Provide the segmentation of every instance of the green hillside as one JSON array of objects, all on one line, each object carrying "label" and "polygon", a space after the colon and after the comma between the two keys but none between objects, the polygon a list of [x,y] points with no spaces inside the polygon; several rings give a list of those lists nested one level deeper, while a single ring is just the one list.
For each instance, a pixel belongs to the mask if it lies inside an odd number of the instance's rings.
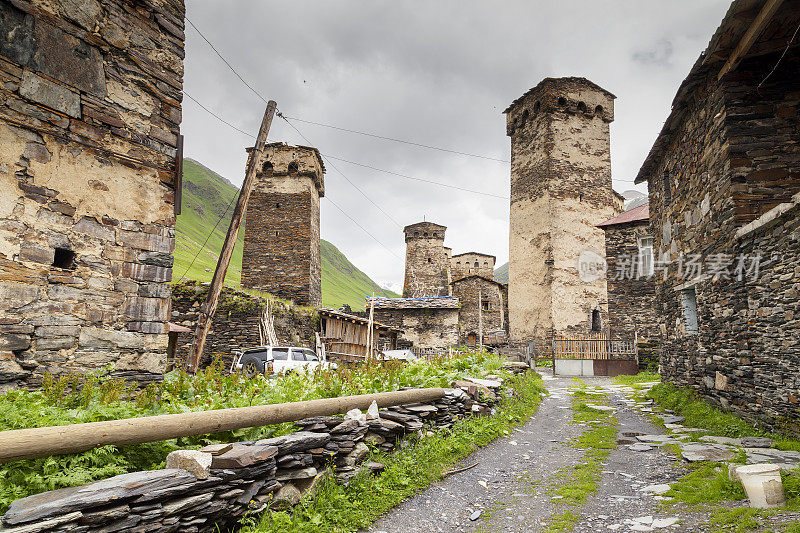
[{"label": "green hillside", "polygon": [[[223,177],[194,160],[186,159],[184,163],[184,173],[182,211],[176,222],[176,240],[174,280],[178,281],[182,278],[210,281],[226,234],[238,189]],[[321,240],[323,306],[338,307],[346,303],[354,309],[364,309],[364,297],[370,295],[396,297],[396,293],[381,288],[363,272],[353,265],[332,243]],[[239,287],[241,276],[242,244],[244,232],[244,225],[240,231],[238,240],[226,278],[226,285]],[[217,225],[220,216],[227,208],[227,213]]]},{"label": "green hillside", "polygon": [[508,283],[509,275],[509,264],[505,262],[505,264],[495,269],[495,280],[502,283]]}]

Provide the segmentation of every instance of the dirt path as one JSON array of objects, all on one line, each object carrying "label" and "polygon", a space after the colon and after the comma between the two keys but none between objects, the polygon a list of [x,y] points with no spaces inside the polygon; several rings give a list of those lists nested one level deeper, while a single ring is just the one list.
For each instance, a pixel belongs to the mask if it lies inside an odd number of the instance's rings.
[{"label": "dirt path", "polygon": [[[464,466],[478,462],[477,467],[450,476],[397,507],[374,524],[368,531],[376,532],[453,531],[545,531],[551,517],[570,508],[561,507],[550,491],[558,481],[556,474],[559,469],[580,464],[586,451],[570,445],[570,441],[584,432],[586,427],[572,422],[570,379],[560,378],[545,381],[550,393],[534,416],[509,436],[497,440],[466,459]],[[658,447],[643,453],[619,445],[602,465],[603,471],[597,492],[588,498],[582,507],[572,508],[579,518],[573,531],[702,531],[707,517],[675,514],[671,509],[663,510],[659,498],[638,489],[675,480],[686,472],[674,456]],[[660,433],[637,409],[626,402],[623,393],[607,378],[584,378],[588,386],[606,388],[610,405],[616,408],[620,431],[632,431],[649,434]],[[672,517],[680,520],[677,524],[657,529],[652,525],[653,519],[668,522]]]}]

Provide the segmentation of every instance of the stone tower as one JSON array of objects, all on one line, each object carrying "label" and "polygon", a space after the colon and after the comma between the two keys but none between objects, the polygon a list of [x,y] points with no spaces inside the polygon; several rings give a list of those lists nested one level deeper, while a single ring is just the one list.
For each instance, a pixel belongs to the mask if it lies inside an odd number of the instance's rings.
[{"label": "stone tower", "polygon": [[446,227],[429,222],[421,222],[404,227],[406,247],[406,263],[403,296],[407,298],[449,296],[450,292],[450,257],[444,246],[444,242]]},{"label": "stone tower", "polygon": [[299,305],[321,305],[320,199],[324,194],[324,164],[317,149],[303,146],[289,146],[282,143],[272,143],[265,147],[265,162],[258,176],[247,206],[241,281],[243,287],[265,291],[279,297],[293,300]]},{"label": "stone tower", "polygon": [[598,330],[607,331],[607,302],[604,233],[597,225],[622,211],[622,198],[612,190],[609,125],[613,120],[614,95],[584,78],[547,78],[512,103],[505,111],[512,150],[510,209],[509,320],[511,340],[519,342],[535,341],[540,351],[548,352],[552,335],[581,335]]}]

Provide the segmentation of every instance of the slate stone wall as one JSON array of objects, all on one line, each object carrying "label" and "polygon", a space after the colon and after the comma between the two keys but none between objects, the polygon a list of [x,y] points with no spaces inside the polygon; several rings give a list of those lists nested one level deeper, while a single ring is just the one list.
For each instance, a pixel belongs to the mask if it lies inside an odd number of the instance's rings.
[{"label": "slate stone wall", "polygon": [[[482,314],[483,330],[485,336],[491,332],[506,331],[505,312],[506,308],[501,285],[476,276],[469,276],[453,282],[453,295],[458,297],[461,306],[459,310],[459,344],[466,345],[475,343],[470,341],[470,335],[477,339],[479,328],[479,315]],[[484,307],[483,311],[479,314],[479,292],[481,297],[481,303]],[[489,305],[487,310],[484,306]]]},{"label": "slate stone wall", "polygon": [[15,501],[2,518],[3,531],[35,531],[40,533],[115,532],[149,531],[190,533],[223,531],[234,527],[246,513],[255,514],[271,509],[285,509],[298,503],[303,492],[316,490],[325,478],[334,476],[338,482],[345,483],[359,473],[380,473],[384,465],[366,460],[370,445],[385,452],[394,451],[403,437],[424,430],[450,427],[458,420],[476,414],[491,414],[491,407],[502,393],[499,382],[490,382],[491,387],[467,381],[456,381],[441,400],[425,404],[419,403],[380,409],[378,419],[343,419],[332,415],[309,418],[294,423],[301,430],[287,435],[257,441],[208,446],[182,469],[174,468],[125,474],[79,487],[67,488],[35,495]]},{"label": "slate stone wall", "polygon": [[414,347],[425,348],[445,348],[458,345],[459,339],[459,308],[419,308],[388,309],[376,307],[374,311],[374,321],[402,331],[398,336],[397,349]]},{"label": "slate stone wall", "polygon": [[0,387],[38,385],[44,373],[82,372],[114,365],[117,375],[144,380],[158,378],[164,367],[174,243],[174,191],[176,148],[180,131],[184,45],[184,4],[182,0],[130,4],[104,0],[53,1],[36,0],[0,3],[0,108],[0,374]]},{"label": "slate stone wall", "polygon": [[493,280],[494,276],[495,257],[478,253],[464,253],[450,258],[452,277],[453,281],[469,275],[479,275],[487,278]]},{"label": "slate stone wall", "polygon": [[450,288],[449,284],[451,280],[450,259],[444,247],[444,243],[446,227],[428,222],[423,222],[404,227],[406,247],[405,270],[403,297],[409,298],[450,296]]},{"label": "slate stone wall", "polygon": [[[699,80],[691,98],[686,102],[684,115],[648,181],[656,254],[662,254],[666,272],[657,271],[656,303],[663,340],[660,362],[663,378],[693,388],[721,406],[768,427],[798,432],[797,339],[798,283],[796,207],[773,219],[769,212],[758,228],[738,237],[739,228],[797,191],[800,163],[796,140],[800,135],[796,114],[800,82],[795,74],[798,62],[797,51],[789,51],[784,59],[788,68],[777,70],[760,88],[756,87],[775,63],[762,57],[744,62],[719,84],[713,71],[705,80]],[[694,289],[697,298],[698,334],[688,333],[682,313],[680,289]],[[698,256],[706,269],[694,281],[681,274],[681,259]],[[747,266],[751,266],[754,254],[760,256],[758,277],[744,271],[740,281],[734,271],[740,254],[748,254]],[[728,273],[708,271],[708,262],[716,257],[731,265]]]},{"label": "slate stone wall", "polygon": [[[220,360],[226,370],[230,367],[233,351],[260,345],[259,326],[260,317],[267,303],[267,298],[263,296],[255,296],[225,286],[221,294],[217,311],[213,319],[200,364],[203,368],[215,360]],[[271,307],[278,342],[284,345],[299,346],[315,349],[315,332],[319,331],[319,321],[318,312],[312,308],[295,306],[286,302],[272,300]],[[201,284],[195,281],[187,281],[173,288],[173,302],[172,321],[190,328],[192,333],[179,333],[176,348],[176,357],[178,365],[187,362],[200,307],[204,303],[208,290],[208,284]]]},{"label": "slate stone wall", "polygon": [[293,301],[299,305],[320,305],[322,297],[321,286],[320,215],[320,197],[324,195],[323,175],[324,167],[316,150],[312,148],[287,146],[279,142],[266,146],[264,167],[259,174],[248,204],[246,219],[242,265],[242,286],[263,291]]},{"label": "slate stone wall", "polygon": [[654,302],[655,296],[655,280],[651,277],[640,276],[638,270],[639,238],[652,236],[652,231],[648,221],[606,226],[606,257],[608,264],[607,276],[609,319],[609,325],[612,338],[631,340],[637,331],[641,341],[660,338],[660,330]]}]

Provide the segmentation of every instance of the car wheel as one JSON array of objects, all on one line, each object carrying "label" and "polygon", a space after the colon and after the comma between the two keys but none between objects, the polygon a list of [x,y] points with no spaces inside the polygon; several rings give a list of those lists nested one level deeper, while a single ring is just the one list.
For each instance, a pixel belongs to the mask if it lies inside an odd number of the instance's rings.
[{"label": "car wheel", "polygon": [[253,378],[260,373],[258,366],[255,360],[250,359],[244,363],[243,368],[243,372],[247,378]]}]

